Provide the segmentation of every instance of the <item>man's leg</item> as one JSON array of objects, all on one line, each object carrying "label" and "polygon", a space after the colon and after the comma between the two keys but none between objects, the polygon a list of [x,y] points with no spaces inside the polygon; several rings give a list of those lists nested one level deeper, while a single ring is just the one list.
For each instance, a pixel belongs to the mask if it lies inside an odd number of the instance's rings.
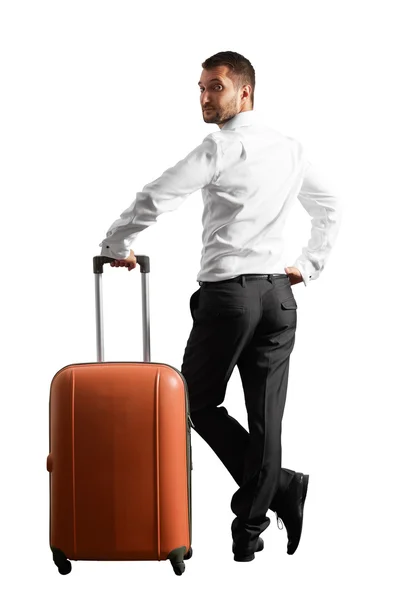
[{"label": "man's leg", "polygon": [[[250,435],[234,418],[230,416],[225,408],[220,406],[223,402],[229,378],[242,353],[250,342],[263,316],[263,310],[256,284],[261,284],[269,290],[273,289],[273,283],[266,280],[247,282],[244,289],[239,282],[216,285],[204,292],[204,288],[197,290],[190,299],[190,308],[194,323],[186,348],[181,369],[188,385],[190,408],[195,430],[210,446],[226,467],[238,485],[242,487],[247,454],[249,450]],[[287,488],[295,471],[281,468],[276,493],[276,498]],[[241,312],[228,310],[234,306],[242,306],[246,308]],[[202,292],[202,302],[199,310],[199,297]],[[270,508],[275,511],[272,500]]]},{"label": "man's leg", "polygon": [[276,510],[284,492],[296,473],[287,469],[281,470],[281,429],[287,391],[289,370],[289,359],[294,346],[297,317],[296,312],[296,304],[288,278],[272,280],[272,288],[263,285],[262,302],[262,317],[250,342],[245,348],[238,359],[238,366],[243,385],[249,425],[249,442],[244,459],[243,474],[241,486],[233,496],[231,506],[232,510],[236,515],[232,525],[232,533],[237,545],[248,550],[256,548],[257,538],[262,531],[265,515],[268,509]]}]

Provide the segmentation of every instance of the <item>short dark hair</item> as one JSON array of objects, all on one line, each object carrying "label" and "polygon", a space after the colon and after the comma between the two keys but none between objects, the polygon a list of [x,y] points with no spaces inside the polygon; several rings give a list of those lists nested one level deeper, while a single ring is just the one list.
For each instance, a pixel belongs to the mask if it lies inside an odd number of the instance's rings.
[{"label": "short dark hair", "polygon": [[255,77],[255,71],[249,60],[239,53],[231,51],[222,51],[206,59],[202,64],[202,68],[209,70],[218,66],[227,66],[230,68],[228,74],[234,84],[235,89],[237,90],[246,85],[251,85],[252,90],[250,95],[250,99],[253,109],[254,103]]}]

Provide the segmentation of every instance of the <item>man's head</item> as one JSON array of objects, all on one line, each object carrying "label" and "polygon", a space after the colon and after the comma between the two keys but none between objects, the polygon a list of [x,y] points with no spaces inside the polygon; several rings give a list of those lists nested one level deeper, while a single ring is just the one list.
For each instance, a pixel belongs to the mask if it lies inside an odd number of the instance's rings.
[{"label": "man's head", "polygon": [[[254,103],[255,72],[250,62],[243,56],[235,52],[226,51],[215,54],[202,63],[203,69],[199,83],[201,108],[203,112],[203,118],[206,123],[216,123],[221,127],[238,113],[253,109]],[[204,110],[208,108],[212,110]]]}]

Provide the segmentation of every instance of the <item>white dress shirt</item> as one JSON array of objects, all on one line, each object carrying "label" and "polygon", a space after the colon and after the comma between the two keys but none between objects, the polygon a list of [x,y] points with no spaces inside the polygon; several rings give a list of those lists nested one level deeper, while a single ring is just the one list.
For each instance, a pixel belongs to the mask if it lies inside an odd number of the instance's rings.
[{"label": "white dress shirt", "polygon": [[[138,234],[155,223],[159,215],[176,209],[194,192],[201,189],[203,201],[203,224],[201,266],[196,281],[219,281],[245,274],[285,273],[284,267],[295,266],[301,272],[305,286],[318,277],[324,267],[338,232],[342,213],[340,201],[306,157],[300,142],[268,127],[253,109],[237,114],[220,129],[207,135],[202,143],[174,166],[166,170],[159,178],[145,186],[132,203],[111,226],[101,244],[101,255],[113,258],[127,258]],[[307,245],[292,265],[287,264],[284,257],[283,229],[291,208],[298,199],[311,217],[311,234]]]}]

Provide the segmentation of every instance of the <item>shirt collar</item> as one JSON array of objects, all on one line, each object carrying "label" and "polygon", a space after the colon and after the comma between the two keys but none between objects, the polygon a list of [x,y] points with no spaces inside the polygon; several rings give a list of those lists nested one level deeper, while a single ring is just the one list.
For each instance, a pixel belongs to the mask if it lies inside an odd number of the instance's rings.
[{"label": "shirt collar", "polygon": [[249,110],[247,111],[241,112],[236,115],[231,119],[222,127],[222,131],[227,130],[233,130],[243,126],[248,126],[258,122],[258,113],[253,110]]}]

